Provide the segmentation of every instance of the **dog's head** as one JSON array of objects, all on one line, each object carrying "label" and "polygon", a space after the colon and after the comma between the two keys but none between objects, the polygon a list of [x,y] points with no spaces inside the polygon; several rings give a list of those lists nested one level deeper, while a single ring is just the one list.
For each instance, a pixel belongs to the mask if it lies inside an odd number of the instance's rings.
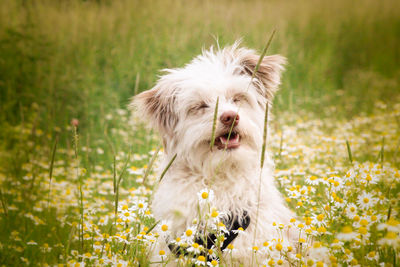
[{"label": "dog's head", "polygon": [[[137,107],[139,114],[149,122],[151,126],[160,132],[167,154],[177,154],[192,160],[198,159],[196,164],[202,164],[206,158],[219,158],[228,156],[233,159],[242,159],[254,154],[258,157],[262,146],[264,118],[266,103],[271,103],[278,86],[285,61],[284,57],[278,55],[266,56],[262,61],[253,79],[251,78],[256,67],[259,57],[254,51],[246,48],[240,48],[238,42],[232,46],[216,50],[212,48],[195,58],[183,68],[165,70],[166,74],[160,78],[155,87],[138,95],[134,98],[133,105]],[[210,149],[214,116],[217,99],[219,100],[215,134],[214,147]],[[228,141],[228,135],[232,126],[232,132]]]}]

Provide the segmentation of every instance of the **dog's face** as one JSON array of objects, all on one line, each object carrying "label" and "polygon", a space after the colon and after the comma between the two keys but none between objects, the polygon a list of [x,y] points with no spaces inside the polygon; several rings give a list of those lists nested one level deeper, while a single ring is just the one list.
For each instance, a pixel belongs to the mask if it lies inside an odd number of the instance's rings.
[{"label": "dog's face", "polygon": [[[264,123],[265,107],[267,102],[271,103],[275,91],[280,82],[280,77],[285,59],[278,55],[264,57],[262,62],[253,80],[251,77],[259,59],[253,50],[238,47],[236,43],[231,47],[216,51],[212,49],[204,52],[183,68],[166,70],[166,74],[162,76],[154,88],[144,92],[135,97],[134,103],[141,115],[150,122],[152,126],[160,132],[167,154],[177,154],[200,166],[204,164],[206,159],[243,161],[243,157],[258,157],[261,149]],[[217,99],[219,100],[215,136],[214,147],[210,149],[214,116]],[[228,135],[232,126],[232,132],[228,140]]]}]

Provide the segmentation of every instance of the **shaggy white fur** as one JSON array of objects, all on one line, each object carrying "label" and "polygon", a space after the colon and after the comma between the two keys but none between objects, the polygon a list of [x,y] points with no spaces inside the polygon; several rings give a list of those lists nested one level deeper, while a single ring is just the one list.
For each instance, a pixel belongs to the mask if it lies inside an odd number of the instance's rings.
[{"label": "shaggy white fur", "polygon": [[[211,188],[215,193],[214,205],[217,209],[239,215],[247,211],[251,219],[249,227],[233,241],[236,252],[234,257],[246,266],[250,266],[251,254],[248,248],[252,247],[254,231],[256,231],[256,245],[276,237],[276,232],[272,222],[287,224],[294,215],[286,206],[279,192],[274,185],[273,174],[273,163],[267,152],[264,168],[260,170],[260,162],[263,134],[265,108],[267,101],[270,105],[279,84],[285,58],[279,55],[265,56],[253,80],[250,79],[260,57],[253,50],[239,47],[239,41],[232,46],[221,49],[211,48],[195,58],[183,68],[165,70],[165,74],[161,77],[153,89],[144,92],[135,97],[133,104],[144,118],[161,134],[165,150],[165,155],[161,169],[165,168],[176,153],[176,159],[157,188],[152,203],[152,209],[156,218],[171,221],[171,235],[174,237],[182,234],[197,216],[198,192],[204,188]],[[235,141],[227,141],[223,137],[231,127],[223,123],[224,114],[238,114],[237,125],[233,128]],[[210,150],[214,111],[217,99],[219,99],[218,120],[216,130],[216,146]],[[257,219],[258,194],[260,187],[259,214]],[[221,149],[226,142],[228,149]]]}]

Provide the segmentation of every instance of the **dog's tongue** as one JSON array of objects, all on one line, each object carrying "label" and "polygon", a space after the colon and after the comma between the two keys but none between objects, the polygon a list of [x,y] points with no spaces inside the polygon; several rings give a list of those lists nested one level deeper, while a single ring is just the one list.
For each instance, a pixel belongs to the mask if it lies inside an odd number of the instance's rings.
[{"label": "dog's tongue", "polygon": [[225,148],[225,145],[227,149],[234,148],[235,148],[239,147],[240,143],[239,142],[239,134],[235,134],[234,136],[233,133],[230,137],[229,141],[226,136],[221,136],[219,137],[220,141],[224,146]]}]

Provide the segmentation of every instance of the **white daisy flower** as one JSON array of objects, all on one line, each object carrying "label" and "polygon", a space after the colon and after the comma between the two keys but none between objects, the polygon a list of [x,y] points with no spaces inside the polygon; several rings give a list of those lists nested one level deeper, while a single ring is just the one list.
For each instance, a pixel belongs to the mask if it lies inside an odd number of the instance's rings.
[{"label": "white daisy flower", "polygon": [[213,190],[205,188],[206,189],[203,189],[199,192],[197,194],[199,201],[200,204],[210,203],[212,202],[214,198],[214,194]]},{"label": "white daisy flower", "polygon": [[357,204],[363,209],[368,209],[376,204],[377,200],[376,197],[375,199],[371,193],[363,192],[362,194],[358,196],[357,200]]}]

